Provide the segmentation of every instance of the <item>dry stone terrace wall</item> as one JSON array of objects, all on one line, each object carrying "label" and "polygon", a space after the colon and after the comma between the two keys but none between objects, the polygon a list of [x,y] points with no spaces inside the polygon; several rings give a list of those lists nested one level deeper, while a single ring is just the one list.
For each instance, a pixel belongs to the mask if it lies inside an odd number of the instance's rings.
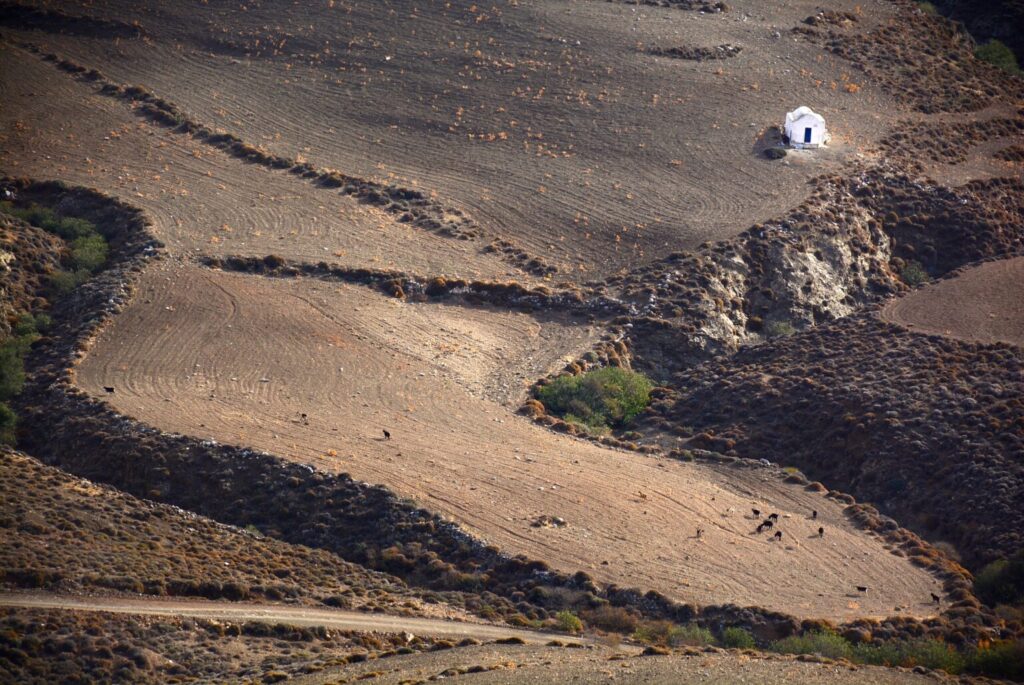
[{"label": "dry stone terrace wall", "polygon": [[[55,330],[31,352],[29,382],[17,405],[25,426],[21,445],[30,453],[80,476],[107,483],[138,496],[178,505],[222,522],[242,526],[250,524],[281,540],[332,550],[347,559],[394,574],[414,584],[437,589],[458,589],[478,593],[483,601],[512,607],[529,619],[542,618],[564,607],[577,609],[604,604],[631,607],[649,617],[698,622],[716,629],[742,624],[766,641],[821,625],[757,608],[703,607],[673,603],[657,593],[611,586],[599,588],[583,572],[571,576],[551,572],[544,563],[506,556],[466,535],[458,527],[397,498],[384,488],[326,474],[263,453],[160,432],[122,416],[76,389],[71,382],[73,361],[85,352],[99,329],[131,298],[135,274],[159,254],[140,213],[116,201],[106,205],[98,193],[67,188],[60,184],[21,184],[20,196],[80,210],[91,220],[104,216],[103,230],[116,248],[111,266],[54,308]],[[933,562],[955,604],[945,616],[924,622],[897,618],[885,624],[893,635],[956,634],[971,641],[998,634],[995,618],[979,610],[964,573],[907,532],[853,504],[847,514],[892,542],[911,543]]]}]

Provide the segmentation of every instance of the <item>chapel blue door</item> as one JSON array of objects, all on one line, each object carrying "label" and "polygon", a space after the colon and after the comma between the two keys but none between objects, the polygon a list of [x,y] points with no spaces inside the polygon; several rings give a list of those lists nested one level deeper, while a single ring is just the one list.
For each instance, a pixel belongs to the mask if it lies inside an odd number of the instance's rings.
[{"label": "chapel blue door", "polygon": [[806,127],[804,134],[804,143],[810,143],[812,136],[812,128]]}]

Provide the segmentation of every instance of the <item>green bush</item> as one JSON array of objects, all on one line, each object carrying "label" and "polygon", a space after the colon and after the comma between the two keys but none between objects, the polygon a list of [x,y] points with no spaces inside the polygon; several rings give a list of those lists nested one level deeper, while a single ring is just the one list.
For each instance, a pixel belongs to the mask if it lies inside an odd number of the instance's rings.
[{"label": "green bush", "polygon": [[738,627],[729,627],[724,630],[722,640],[723,646],[730,648],[747,649],[751,649],[755,647],[755,641],[752,635],[748,630]]},{"label": "green bush", "polygon": [[101,268],[107,259],[108,248],[106,240],[98,234],[94,234],[77,238],[72,241],[70,246],[73,266],[76,270],[85,270],[89,272],[94,272]]},{"label": "green bush", "polygon": [[996,642],[992,647],[982,648],[977,648],[970,653],[966,661],[966,670],[976,674],[1017,681],[1024,680],[1024,640]]},{"label": "green bush", "polygon": [[643,643],[668,646],[680,646],[685,645],[694,646],[715,645],[715,639],[710,631],[695,624],[679,626],[667,621],[649,621],[641,624],[633,634],[633,638]]},{"label": "green bush", "polygon": [[[62,217],[49,208],[33,204],[23,208],[16,207],[10,202],[0,202],[0,209],[10,214],[61,238],[69,243],[71,254],[71,265],[76,272],[92,273],[103,267],[108,255],[107,241],[91,221],[75,217]],[[65,277],[57,289],[58,294],[64,294],[74,288]]]},{"label": "green bush", "polygon": [[831,632],[814,632],[798,636],[794,635],[775,642],[769,646],[772,651],[789,654],[815,654],[833,659],[842,658],[850,658],[852,654],[852,646],[841,636]]},{"label": "green bush", "polygon": [[1017,74],[1022,73],[1016,58],[1013,52],[1007,45],[996,39],[992,39],[976,48],[974,53],[976,58],[989,63],[999,68],[1012,73]]},{"label": "green bush", "polygon": [[17,421],[15,413],[4,403],[0,403],[0,444],[15,445],[15,432]]},{"label": "green bush", "polygon": [[920,1],[916,3],[920,10],[926,14],[934,15],[938,14],[938,10],[933,3],[926,1]]},{"label": "green bush", "polygon": [[928,282],[930,278],[927,272],[919,262],[910,260],[902,270],[900,274],[901,278],[907,285],[916,286]]},{"label": "green bush", "polygon": [[905,642],[892,641],[873,644],[859,644],[853,647],[853,659],[858,662],[876,665],[895,667],[908,667],[921,666],[931,669],[940,669],[952,674],[960,673],[964,667],[964,656],[953,647],[937,640],[924,638]]},{"label": "green bush", "polygon": [[668,644],[673,647],[686,645],[687,646],[699,646],[714,645],[716,641],[712,633],[707,629],[691,623],[690,625],[673,627],[669,632],[668,637]]},{"label": "green bush", "polygon": [[24,359],[25,347],[21,339],[12,337],[0,345],[0,402],[5,401],[20,393],[25,381],[24,366]]},{"label": "green bush", "polygon": [[89,271],[74,272],[62,270],[58,270],[49,275],[49,285],[53,295],[58,296],[63,296],[69,294],[89,277]]},{"label": "green bush", "polygon": [[560,630],[570,633],[580,633],[583,629],[583,624],[579,617],[567,610],[562,610],[555,616]]},{"label": "green bush", "polygon": [[975,593],[982,601],[991,606],[1002,604],[1013,605],[1024,604],[1024,550],[1020,550],[1010,559],[997,560],[987,565],[975,576],[974,587]]},{"label": "green bush", "polygon": [[610,426],[620,426],[626,424],[642,411],[650,403],[650,392],[653,386],[650,380],[642,374],[618,367],[604,367],[584,374],[560,376],[538,390],[537,397],[548,411],[565,416],[571,416],[574,421],[592,428],[601,429]]}]

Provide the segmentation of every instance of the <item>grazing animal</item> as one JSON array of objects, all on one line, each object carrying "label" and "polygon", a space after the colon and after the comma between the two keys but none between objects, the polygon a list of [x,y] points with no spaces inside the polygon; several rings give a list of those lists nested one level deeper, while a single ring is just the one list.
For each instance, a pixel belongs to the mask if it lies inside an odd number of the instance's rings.
[{"label": "grazing animal", "polygon": [[755,518],[759,518],[761,514],[760,510],[755,508],[751,510]]},{"label": "grazing animal", "polygon": [[391,439],[391,435],[389,431],[385,429],[383,431],[383,435],[385,440],[389,440]]},{"label": "grazing animal", "polygon": [[767,529],[772,529],[774,525],[774,521],[770,519],[765,519],[761,525],[765,527]]},{"label": "grazing animal", "polygon": [[777,521],[779,517],[780,516],[776,513],[771,513],[768,518],[771,520]]},{"label": "grazing animal", "polygon": [[817,510],[812,510],[812,520],[816,520],[818,515],[818,514]]},{"label": "grazing animal", "polygon": [[307,425],[309,424],[308,417],[306,413],[301,413],[300,417],[303,424],[303,425]]},{"label": "grazing animal", "polygon": [[762,523],[757,526],[756,532],[759,533],[763,532],[765,525],[766,524]]},{"label": "grazing animal", "polygon": [[818,532],[818,536],[819,538],[823,538],[824,534],[824,529],[823,527],[819,527]]},{"label": "grazing animal", "polygon": [[865,586],[857,586],[856,588],[858,592],[863,593],[867,593],[869,587]]},{"label": "grazing animal", "polygon": [[105,392],[109,394],[113,394],[115,392],[115,388],[111,386],[104,386],[103,388]]},{"label": "grazing animal", "polygon": [[698,539],[702,538],[703,532],[704,532],[702,528],[698,527],[696,530],[696,536]]},{"label": "grazing animal", "polygon": [[933,601],[936,605],[940,604],[941,599],[939,596],[934,593],[930,593]]},{"label": "grazing animal", "polygon": [[782,531],[778,531],[774,534],[774,538],[778,540],[781,540],[783,536]]}]

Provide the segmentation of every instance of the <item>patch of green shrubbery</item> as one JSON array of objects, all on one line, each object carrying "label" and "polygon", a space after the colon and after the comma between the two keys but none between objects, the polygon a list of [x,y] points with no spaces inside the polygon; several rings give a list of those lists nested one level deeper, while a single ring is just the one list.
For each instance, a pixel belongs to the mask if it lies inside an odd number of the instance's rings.
[{"label": "patch of green shrubbery", "polygon": [[1018,679],[1024,676],[1024,641],[1008,641],[974,646],[960,650],[940,640],[922,638],[906,641],[893,641],[853,644],[834,632],[823,631],[788,637],[770,644],[769,650],[789,654],[813,654],[835,659],[845,659],[857,663],[896,667],[908,667],[921,666],[954,674],[967,673],[1000,678]]},{"label": "patch of green shrubbery", "polygon": [[20,317],[15,324],[9,337],[0,344],[0,443],[13,445],[15,440],[16,416],[6,403],[20,392],[24,384],[24,358],[30,346],[51,323],[49,317],[44,314],[40,314],[34,317],[28,313]]},{"label": "patch of green shrubbery", "polygon": [[51,275],[51,286],[57,295],[66,294],[85,281],[94,273],[103,267],[108,257],[109,247],[106,240],[93,223],[81,218],[61,216],[49,208],[33,204],[23,208],[14,206],[11,202],[2,202],[0,208],[5,212],[40,228],[65,240],[69,246],[70,258],[66,270],[59,271]]},{"label": "patch of green shrubbery", "polygon": [[996,39],[992,39],[985,43],[978,46],[975,50],[975,57],[1013,74],[1020,74],[1021,70],[1019,66],[1015,55],[1011,49],[1002,42]]},{"label": "patch of green shrubbery", "polygon": [[900,272],[901,279],[908,285],[915,286],[928,282],[931,279],[921,263],[917,261],[909,261]]},{"label": "patch of green shrubbery", "polygon": [[583,374],[560,376],[538,390],[537,397],[549,411],[559,415],[567,422],[581,426],[590,431],[602,432],[614,427],[624,426],[648,406],[653,383],[644,375],[621,367],[604,367]]},{"label": "patch of green shrubbery", "polygon": [[681,626],[668,621],[649,621],[641,624],[632,635],[634,639],[647,644],[672,647],[687,646],[703,646],[717,644],[714,636],[708,629],[692,624]]},{"label": "patch of green shrubbery", "polygon": [[994,607],[999,605],[1018,606],[1024,606],[1024,550],[1020,550],[1010,559],[997,560],[987,565],[975,576],[974,587],[975,592],[980,599],[987,604]]},{"label": "patch of green shrubbery", "polygon": [[740,627],[729,627],[724,630],[721,641],[723,646],[728,648],[745,649],[752,649],[756,646],[754,638],[748,630]]}]

